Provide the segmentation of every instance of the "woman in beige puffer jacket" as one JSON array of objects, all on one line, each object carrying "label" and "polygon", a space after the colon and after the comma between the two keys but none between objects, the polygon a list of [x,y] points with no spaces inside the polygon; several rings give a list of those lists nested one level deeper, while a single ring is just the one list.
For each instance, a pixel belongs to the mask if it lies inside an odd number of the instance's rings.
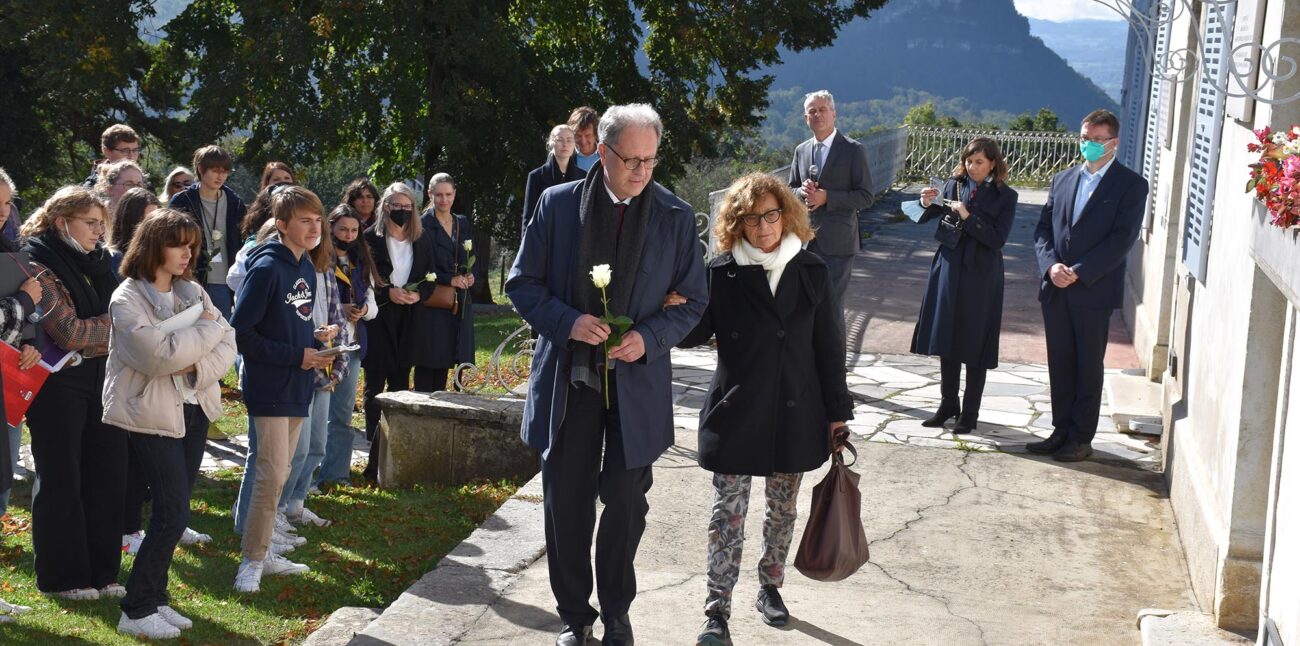
[{"label": "woman in beige puffer jacket", "polygon": [[[202,458],[209,421],[221,416],[220,381],[233,364],[236,352],[234,330],[219,314],[202,287],[191,278],[201,238],[197,223],[185,213],[162,208],[140,223],[121,265],[123,279],[109,305],[112,327],[103,397],[103,422],[125,430],[153,496],[153,515],[129,576],[118,632],[152,638],[172,638],[193,624],[170,608],[167,596],[167,575],[174,550],[188,524],[190,496]],[[162,323],[196,306],[202,311],[192,323],[170,330]]]}]

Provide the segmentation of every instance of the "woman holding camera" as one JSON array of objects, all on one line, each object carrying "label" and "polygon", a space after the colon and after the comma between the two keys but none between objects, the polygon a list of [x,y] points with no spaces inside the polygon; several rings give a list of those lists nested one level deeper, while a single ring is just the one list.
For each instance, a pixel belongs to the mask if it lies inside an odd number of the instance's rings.
[{"label": "woman holding camera", "polygon": [[[965,145],[959,163],[941,193],[935,188],[922,189],[920,203],[925,210],[920,222],[939,218],[936,238],[941,243],[934,257],[910,349],[913,353],[940,356],[942,402],[934,415],[921,423],[925,427],[941,427],[949,418],[958,417],[953,434],[968,433],[976,429],[987,370],[997,365],[1004,282],[1002,248],[1008,239],[1019,195],[1005,184],[1008,168],[999,146],[993,139],[980,137]],[[961,365],[966,364],[966,387],[962,402],[957,399]]]}]

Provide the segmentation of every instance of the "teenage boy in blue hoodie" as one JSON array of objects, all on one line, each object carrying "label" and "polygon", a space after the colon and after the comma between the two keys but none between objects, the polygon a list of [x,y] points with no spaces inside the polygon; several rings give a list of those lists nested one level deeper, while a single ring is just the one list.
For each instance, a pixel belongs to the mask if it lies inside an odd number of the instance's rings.
[{"label": "teenage boy in blue hoodie", "polygon": [[313,370],[331,364],[332,357],[319,355],[315,342],[327,340],[328,331],[314,336],[312,318],[315,270],[305,252],[319,244],[322,228],[323,206],[318,197],[304,188],[291,185],[275,192],[270,203],[280,240],[269,240],[250,254],[240,297],[230,321],[236,332],[236,343],[245,363],[244,401],[252,418],[259,450],[255,466],[257,475],[242,541],[242,560],[233,586],[240,592],[257,592],[262,574],[298,574],[310,568],[269,552],[277,503],[289,473],[291,456],[313,395]]}]

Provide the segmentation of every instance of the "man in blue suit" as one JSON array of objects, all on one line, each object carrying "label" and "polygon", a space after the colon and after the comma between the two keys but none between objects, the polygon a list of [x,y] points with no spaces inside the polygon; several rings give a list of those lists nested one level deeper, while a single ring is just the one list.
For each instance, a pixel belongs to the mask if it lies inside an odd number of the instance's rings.
[{"label": "man in blue suit", "polygon": [[[651,179],[663,128],[657,113],[646,104],[609,107],[599,121],[599,159],[585,179],[548,188],[541,196],[504,289],[516,308],[539,335],[533,360],[522,429],[523,439],[541,451],[549,579],[564,627],[555,644],[562,646],[585,644],[599,615],[604,626],[603,645],[633,644],[632,629],[627,615],[636,591],[634,561],[648,509],[646,495],[652,483],[651,465],[673,441],[670,350],[697,324],[708,302],[705,272],[691,207]],[[598,318],[606,312],[630,317],[635,323],[618,344],[604,351],[612,330]],[[597,495],[605,506],[596,536],[595,581],[600,613],[589,604],[593,583],[590,553]],[[613,277],[603,292],[592,283],[592,268],[609,264]],[[684,305],[663,309],[664,297],[673,290],[688,300]]]},{"label": "man in blue suit", "polygon": [[1137,236],[1144,212],[1149,184],[1143,177],[1113,160],[1119,141],[1119,121],[1112,112],[1097,109],[1083,119],[1080,132],[1080,150],[1087,163],[1059,172],[1054,178],[1035,233],[1035,247],[1042,281],[1039,297],[1044,317],[1048,355],[1053,432],[1047,440],[1026,445],[1030,452],[1052,455],[1054,460],[1065,462],[1083,461],[1092,454],[1091,441],[1095,437],[1104,378],[1104,360],[1112,311],[1122,305],[1126,258]]}]

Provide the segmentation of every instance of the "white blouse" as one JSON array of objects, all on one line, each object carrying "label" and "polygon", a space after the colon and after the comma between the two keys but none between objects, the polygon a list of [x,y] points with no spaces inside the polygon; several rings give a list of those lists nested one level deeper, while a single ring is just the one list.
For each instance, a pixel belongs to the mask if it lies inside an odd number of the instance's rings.
[{"label": "white blouse", "polygon": [[410,282],[410,276],[413,263],[413,243],[409,240],[398,241],[392,236],[384,236],[392,264],[392,271],[389,278],[392,286],[401,288]]}]

